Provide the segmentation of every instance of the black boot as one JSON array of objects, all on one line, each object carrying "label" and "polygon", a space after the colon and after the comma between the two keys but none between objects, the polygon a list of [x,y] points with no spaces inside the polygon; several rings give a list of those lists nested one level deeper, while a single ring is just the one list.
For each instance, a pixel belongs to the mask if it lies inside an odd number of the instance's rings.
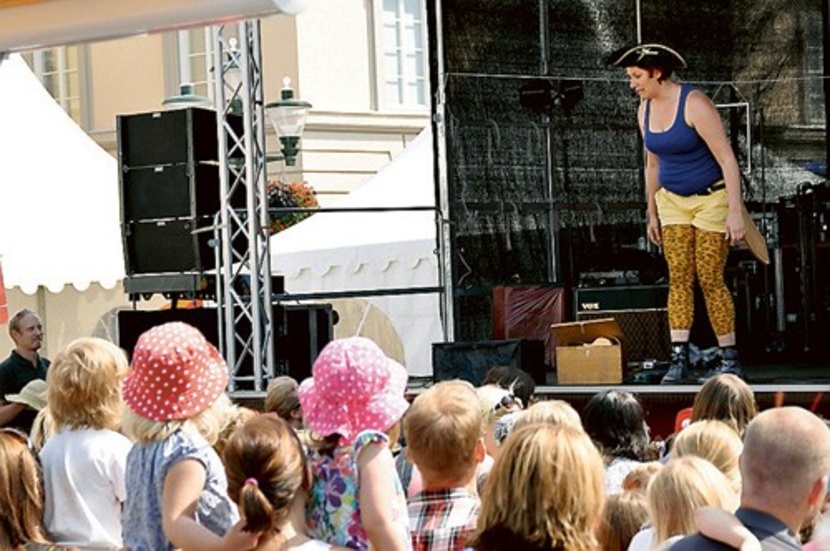
[{"label": "black boot", "polygon": [[714,376],[723,373],[728,373],[743,378],[743,374],[738,357],[738,352],[736,346],[729,346],[725,347],[721,347],[720,350],[721,361],[719,366],[713,369],[712,369],[699,379],[699,382],[703,383]]},{"label": "black boot", "polygon": [[688,342],[677,342],[671,344],[670,361],[670,366],[668,371],[661,380],[661,384],[669,384],[681,382],[687,377],[689,366],[689,346]]}]

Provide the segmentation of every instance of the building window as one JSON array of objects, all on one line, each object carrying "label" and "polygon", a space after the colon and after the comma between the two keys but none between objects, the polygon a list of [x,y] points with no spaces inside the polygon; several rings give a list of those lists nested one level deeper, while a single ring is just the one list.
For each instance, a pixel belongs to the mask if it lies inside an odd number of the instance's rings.
[{"label": "building window", "polygon": [[377,57],[380,106],[385,108],[398,109],[422,108],[428,106],[427,53],[426,21],[424,0],[377,0],[376,16],[378,23]]},{"label": "building window", "polygon": [[213,73],[209,70],[212,66],[214,47],[211,26],[200,29],[177,31],[176,36],[177,41],[178,71],[178,82],[173,85],[178,92],[178,86],[183,83],[189,83],[193,85],[195,94],[212,98],[214,97]]},{"label": "building window", "polygon": [[805,122],[808,124],[823,125],[825,122],[823,54],[822,24],[820,18],[807,18],[805,22],[805,78]]},{"label": "building window", "polygon": [[24,56],[35,74],[40,80],[45,88],[55,99],[58,104],[83,128],[87,128],[86,111],[83,103],[86,74],[86,51],[84,47],[78,46],[68,46],[40,50]]},{"label": "building window", "polygon": [[[193,85],[195,94],[213,99],[215,95],[215,80],[213,68],[213,59],[215,48],[213,33],[213,27],[208,26],[203,28],[178,31],[174,33],[175,39],[175,55],[176,61],[175,78],[176,82],[171,83],[171,94],[178,94],[180,84],[189,83]],[[236,39],[239,27],[235,24],[230,24],[222,27],[223,40],[228,44],[231,39]]]}]

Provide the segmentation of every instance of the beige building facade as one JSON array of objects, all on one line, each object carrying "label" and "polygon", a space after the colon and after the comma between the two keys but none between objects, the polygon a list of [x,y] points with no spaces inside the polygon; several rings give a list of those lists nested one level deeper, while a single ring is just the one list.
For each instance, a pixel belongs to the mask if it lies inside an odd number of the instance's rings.
[{"label": "beige building facade", "polygon": [[[295,16],[276,15],[261,20],[263,78],[265,101],[278,100],[284,76],[290,77],[296,96],[313,104],[301,143],[301,155],[295,168],[272,162],[268,166],[268,178],[307,182],[316,192],[320,205],[327,206],[365,182],[394,157],[429,123],[429,97],[424,0],[312,0],[305,11]],[[24,57],[54,97],[92,138],[113,155],[117,156],[116,116],[160,110],[163,99],[176,94],[182,82],[192,82],[199,94],[212,95],[211,70],[212,48],[210,27],[167,32],[24,53]],[[133,307],[120,285],[108,290],[94,283],[82,292],[68,285],[58,294],[42,288],[33,296],[16,289],[7,290],[10,313],[24,307],[37,311],[43,319],[46,333],[44,354],[51,357],[70,341],[81,336],[114,336],[116,310]],[[270,153],[279,150],[278,141],[269,127],[266,147]],[[165,302],[161,297],[137,303],[140,308],[157,308]],[[5,357],[12,346],[11,339],[0,337],[0,357]],[[225,24],[225,33],[235,33],[236,23]]]}]

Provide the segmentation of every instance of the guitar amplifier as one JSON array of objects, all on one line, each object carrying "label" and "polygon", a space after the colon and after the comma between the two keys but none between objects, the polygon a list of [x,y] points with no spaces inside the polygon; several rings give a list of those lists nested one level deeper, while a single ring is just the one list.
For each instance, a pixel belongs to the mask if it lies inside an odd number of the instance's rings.
[{"label": "guitar amplifier", "polygon": [[666,362],[669,358],[670,344],[670,334],[667,311],[668,285],[639,285],[627,286],[580,288],[574,289],[575,320],[579,321],[612,317],[616,320],[623,334],[623,346],[627,362],[639,362],[652,359]]}]

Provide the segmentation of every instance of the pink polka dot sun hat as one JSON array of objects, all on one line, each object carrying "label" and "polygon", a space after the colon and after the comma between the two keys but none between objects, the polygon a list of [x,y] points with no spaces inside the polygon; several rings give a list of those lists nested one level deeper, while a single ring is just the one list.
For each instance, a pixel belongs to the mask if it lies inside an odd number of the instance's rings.
[{"label": "pink polka dot sun hat", "polygon": [[333,341],[326,345],[312,367],[312,377],[303,381],[298,392],[306,423],[311,430],[322,437],[337,433],[349,442],[364,430],[386,431],[400,419],[409,405],[405,397],[407,374],[405,367],[386,356],[374,342],[364,337],[351,337]]},{"label": "pink polka dot sun hat", "polygon": [[123,397],[127,406],[140,416],[157,421],[168,421],[188,419],[205,410],[224,392],[228,381],[228,368],[220,353],[196,328],[181,322],[170,322],[152,328],[141,335],[133,351],[131,367],[123,386]]}]

